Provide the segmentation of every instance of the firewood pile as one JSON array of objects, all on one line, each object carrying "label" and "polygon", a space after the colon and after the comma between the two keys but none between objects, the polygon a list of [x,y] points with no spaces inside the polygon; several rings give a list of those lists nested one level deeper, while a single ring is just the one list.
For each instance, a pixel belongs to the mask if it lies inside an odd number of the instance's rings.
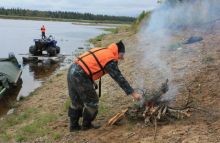
[{"label": "firewood pile", "polygon": [[168,91],[168,80],[166,80],[166,82],[162,84],[162,85],[157,91],[153,91],[141,90],[143,97],[141,101],[129,108],[124,110],[113,117],[109,120],[108,125],[112,125],[115,124],[121,120],[126,117],[128,120],[132,120],[139,121],[139,120],[144,121],[145,125],[150,126],[148,125],[153,125],[157,126],[157,123],[161,123],[161,124],[191,116],[190,115],[190,106],[191,102],[189,100],[184,106],[180,107],[170,107],[169,105],[169,101],[162,101],[161,99],[164,94]]},{"label": "firewood pile", "polygon": [[181,119],[187,117],[191,116],[190,115],[189,111],[190,107],[189,108],[187,104],[184,108],[178,108],[168,107],[170,106],[166,104],[168,103],[160,103],[162,104],[146,106],[141,108],[133,107],[129,107],[125,115],[129,120],[144,120],[145,124],[146,125],[150,125],[154,124],[155,125],[158,120],[161,124],[176,120],[177,119]]}]

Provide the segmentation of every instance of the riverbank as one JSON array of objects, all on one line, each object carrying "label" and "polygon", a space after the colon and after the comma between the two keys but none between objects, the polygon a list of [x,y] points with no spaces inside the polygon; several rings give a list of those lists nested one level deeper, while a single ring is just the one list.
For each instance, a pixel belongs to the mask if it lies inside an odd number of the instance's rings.
[{"label": "riverbank", "polygon": [[69,19],[53,18],[37,17],[20,16],[14,16],[4,15],[0,15],[0,19],[7,19],[22,20],[29,20],[44,21],[53,21],[68,22],[83,23],[100,24],[98,23],[103,24],[131,24],[128,22],[117,21],[105,20],[87,20],[73,19]]},{"label": "riverbank", "polygon": [[[67,71],[63,71],[52,76],[39,88],[35,91],[27,98],[20,102],[16,106],[15,112],[11,115],[1,118],[0,123],[0,138],[2,142],[82,142],[96,142],[105,143],[112,142],[117,143],[126,142],[130,143],[139,142],[163,142],[167,143],[174,142],[211,142],[216,143],[220,141],[220,114],[218,109],[220,108],[219,96],[220,71],[219,67],[220,63],[220,55],[219,44],[220,38],[220,22],[216,23],[212,30],[205,33],[197,28],[197,33],[203,37],[204,41],[194,44],[171,48],[172,47],[163,48],[160,54],[163,61],[169,64],[175,76],[170,82],[175,85],[180,85],[178,96],[173,100],[177,106],[185,102],[190,93],[194,106],[199,110],[193,110],[191,116],[185,119],[171,122],[165,125],[158,125],[156,141],[154,137],[156,129],[152,126],[146,127],[143,122],[133,122],[125,120],[122,125],[109,127],[106,126],[108,119],[118,112],[133,104],[131,97],[127,97],[120,87],[108,76],[102,77],[103,85],[103,92],[100,100],[99,113],[94,123],[102,125],[102,127],[96,130],[82,131],[70,133],[68,129],[69,119],[67,115],[67,111],[69,103],[66,78]],[[151,63],[146,60],[141,66],[139,62],[144,60],[145,52],[154,47],[149,44],[153,41],[145,41],[145,44],[139,44],[139,35],[135,34],[131,29],[123,28],[114,33],[102,36],[95,40],[95,45],[100,46],[105,46],[120,39],[124,40],[126,47],[126,53],[125,60],[119,66],[123,74],[132,86],[137,87],[141,83],[144,88],[153,89],[158,88],[155,83],[159,83],[158,77],[161,72],[155,67],[151,67]],[[195,33],[191,29],[186,29],[177,35],[172,35],[173,42],[176,43]],[[136,77],[141,76],[141,81]]]},{"label": "riverbank", "polygon": [[[43,83],[41,87],[38,88],[27,97],[22,100],[18,102],[14,105],[15,111],[12,115],[2,117],[0,122],[1,130],[0,138],[3,142],[14,141],[29,141],[33,139],[36,141],[41,140],[39,136],[43,136],[47,134],[51,134],[46,139],[41,139],[48,142],[53,142],[65,135],[69,134],[68,129],[68,123],[67,110],[69,105],[69,101],[68,97],[66,77],[67,72],[68,71],[64,70],[52,76]],[[99,45],[101,44],[106,45],[112,42],[116,41],[121,38],[129,38],[129,36],[132,36],[132,32],[128,31],[127,27],[121,28],[116,32],[112,31],[113,33],[108,35],[104,35],[100,38],[97,39],[97,37],[92,40],[95,45]],[[108,107],[103,103],[101,103],[100,108],[100,117],[107,113],[106,112]],[[56,130],[62,126],[61,132],[59,131],[52,133],[51,127]],[[10,129],[16,126],[17,130],[12,130]],[[43,127],[40,129],[37,127],[39,126]],[[103,93],[103,95],[107,93]],[[8,129],[10,130],[8,133]]]}]

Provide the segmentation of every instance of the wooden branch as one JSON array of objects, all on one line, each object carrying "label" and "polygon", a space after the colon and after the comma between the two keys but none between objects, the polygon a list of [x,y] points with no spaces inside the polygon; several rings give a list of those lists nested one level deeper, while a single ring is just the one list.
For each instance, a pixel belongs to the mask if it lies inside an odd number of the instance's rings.
[{"label": "wooden branch", "polygon": [[158,119],[154,118],[154,128],[155,126],[154,131],[154,140],[156,140],[157,130],[157,120]]},{"label": "wooden branch", "polygon": [[126,110],[122,110],[122,111],[118,113],[109,120],[107,124],[108,126],[113,125],[120,121],[124,118],[125,114],[128,110],[129,109],[124,109]]}]

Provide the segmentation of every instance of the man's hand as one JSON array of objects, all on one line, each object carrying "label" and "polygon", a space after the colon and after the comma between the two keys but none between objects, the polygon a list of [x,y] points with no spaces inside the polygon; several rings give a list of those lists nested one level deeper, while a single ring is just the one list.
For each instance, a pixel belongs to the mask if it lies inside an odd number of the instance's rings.
[{"label": "man's hand", "polygon": [[134,98],[133,99],[138,101],[142,99],[142,95],[138,93],[134,92],[130,95]]}]

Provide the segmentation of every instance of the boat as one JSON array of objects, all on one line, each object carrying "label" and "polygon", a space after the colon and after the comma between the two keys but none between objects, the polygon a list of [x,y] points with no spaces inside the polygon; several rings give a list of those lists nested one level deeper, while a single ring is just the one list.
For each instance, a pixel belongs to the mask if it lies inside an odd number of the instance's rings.
[{"label": "boat", "polygon": [[21,78],[21,76],[22,72],[21,67],[16,58],[14,54],[10,52],[8,58],[0,58],[0,98],[2,98],[5,94],[6,91],[9,90],[15,86],[17,86],[18,83]]}]

